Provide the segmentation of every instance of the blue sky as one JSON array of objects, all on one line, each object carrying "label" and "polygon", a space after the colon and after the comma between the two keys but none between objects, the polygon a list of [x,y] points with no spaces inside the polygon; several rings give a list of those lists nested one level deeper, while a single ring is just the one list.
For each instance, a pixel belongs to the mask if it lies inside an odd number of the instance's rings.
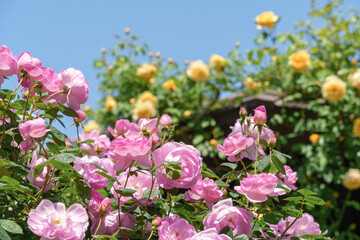
[{"label": "blue sky", "polygon": [[[94,108],[101,94],[96,89],[99,81],[96,77],[97,72],[93,67],[93,61],[100,56],[100,49],[113,47],[116,43],[115,34],[123,34],[124,27],[130,27],[132,32],[140,36],[140,42],[146,42],[154,52],[159,50],[166,58],[171,57],[178,62],[183,62],[187,59],[203,59],[207,62],[212,53],[227,55],[237,41],[241,43],[240,50],[244,53],[253,46],[253,39],[258,31],[253,21],[256,15],[264,11],[271,10],[282,17],[277,27],[278,32],[289,31],[293,30],[293,22],[299,19],[306,19],[310,8],[310,0],[257,0],[251,1],[229,0],[225,1],[205,0],[192,0],[172,1],[166,0],[146,1],[134,0],[130,1],[110,0],[105,1],[85,0],[69,0],[57,1],[41,0],[33,1],[25,0],[9,1],[1,0],[0,7],[2,11],[0,15],[0,26],[1,32],[0,45],[6,44],[13,52],[16,57],[23,51],[27,51],[41,60],[44,66],[52,68],[58,73],[62,69],[73,67],[82,71],[90,86],[90,94],[88,104]],[[360,8],[360,0],[345,0],[345,8],[352,6]],[[18,83],[14,80],[5,84],[3,88],[12,88]],[[71,136],[75,136],[75,128],[70,128],[64,131]],[[67,121],[68,126],[72,123]]]}]

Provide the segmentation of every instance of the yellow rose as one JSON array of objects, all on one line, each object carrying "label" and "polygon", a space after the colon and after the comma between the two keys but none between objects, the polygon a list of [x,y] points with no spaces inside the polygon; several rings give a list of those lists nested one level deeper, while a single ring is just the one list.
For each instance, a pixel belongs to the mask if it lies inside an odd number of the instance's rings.
[{"label": "yellow rose", "polygon": [[213,54],[210,59],[210,63],[209,61],[210,66],[212,66],[217,72],[221,72],[222,70],[226,65],[226,59],[223,57],[217,54]]},{"label": "yellow rose", "polygon": [[145,102],[145,101],[149,101],[154,105],[156,105],[154,106],[158,105],[158,101],[156,97],[150,92],[148,91],[143,92],[139,97],[139,100]]},{"label": "yellow rose", "polygon": [[350,190],[355,190],[359,188],[360,188],[360,170],[358,169],[349,169],[347,173],[345,175],[342,182],[345,187],[346,188]]},{"label": "yellow rose", "polygon": [[348,80],[349,78],[350,85],[356,88],[360,91],[360,69],[357,69],[354,73],[349,75]]},{"label": "yellow rose", "polygon": [[117,106],[117,102],[116,101],[112,96],[109,96],[106,98],[105,107],[106,108],[108,112],[110,112]]},{"label": "yellow rose", "polygon": [[216,139],[211,139],[210,142],[211,147],[212,146],[216,146],[218,142]]},{"label": "yellow rose", "polygon": [[129,101],[130,104],[134,104],[136,102],[135,98],[131,98]]},{"label": "yellow rose", "polygon": [[309,138],[310,142],[315,143],[317,143],[319,140],[319,136],[320,138],[319,134],[313,133],[315,134],[311,134]]},{"label": "yellow rose", "polygon": [[138,100],[140,101],[137,101],[134,108],[132,112],[132,116],[134,120],[137,120],[141,118],[150,118],[155,116],[156,115],[156,111],[154,105],[151,101],[144,101]]},{"label": "yellow rose", "polygon": [[360,137],[360,118],[356,118],[354,122],[353,128],[353,132],[356,137]]},{"label": "yellow rose", "polygon": [[270,29],[272,29],[275,25],[275,23],[279,20],[279,16],[277,16],[271,11],[265,11],[267,12],[263,12],[256,17],[254,21],[258,24],[257,27],[258,29],[262,29],[264,26]]},{"label": "yellow rose", "polygon": [[151,80],[157,71],[157,69],[154,65],[146,64],[148,63],[143,63],[137,70],[137,76],[138,76],[144,80],[151,83]]},{"label": "yellow rose", "polygon": [[100,125],[95,121],[93,120],[89,120],[91,121],[88,121],[86,125],[84,126],[84,130],[83,128],[84,133],[88,133],[92,131],[92,130],[96,130],[100,131],[101,129]]},{"label": "yellow rose", "polygon": [[289,65],[296,70],[299,71],[303,70],[308,68],[311,64],[310,54],[305,50],[299,50],[290,55],[289,60]]},{"label": "yellow rose", "polygon": [[326,77],[325,82],[322,86],[322,92],[323,98],[331,102],[335,102],[342,99],[344,96],[346,92],[346,85],[344,81],[343,81],[338,77],[334,75],[333,75]]},{"label": "yellow rose", "polygon": [[209,76],[209,67],[202,61],[201,60],[197,60],[197,61],[192,62],[186,72],[186,73],[193,81],[198,82],[203,82],[208,80]]},{"label": "yellow rose", "polygon": [[172,79],[168,80],[163,83],[163,88],[168,91],[174,91],[178,88],[177,87],[174,80]]},{"label": "yellow rose", "polygon": [[246,86],[251,90],[255,90],[257,86],[256,82],[250,77],[246,78],[244,82],[245,86]]},{"label": "yellow rose", "polygon": [[187,110],[185,111],[184,112],[184,116],[188,118],[189,117],[191,116],[191,111]]}]

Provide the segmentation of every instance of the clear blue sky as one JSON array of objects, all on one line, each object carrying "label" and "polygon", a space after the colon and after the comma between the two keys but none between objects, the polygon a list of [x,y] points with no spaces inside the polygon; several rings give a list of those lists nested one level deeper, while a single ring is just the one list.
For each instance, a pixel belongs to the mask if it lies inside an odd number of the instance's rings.
[{"label": "clear blue sky", "polygon": [[[97,85],[99,81],[96,77],[97,72],[93,67],[93,60],[100,56],[100,49],[112,47],[116,44],[115,33],[123,34],[124,27],[130,27],[132,32],[140,36],[140,42],[148,43],[153,51],[160,51],[163,56],[172,58],[179,63],[185,60],[201,59],[208,61],[211,54],[216,53],[224,56],[231,50],[237,41],[241,43],[241,49],[243,53],[254,46],[252,42],[257,30],[253,21],[256,15],[264,11],[270,10],[281,16],[281,20],[277,26],[278,32],[289,31],[293,29],[293,22],[299,19],[306,19],[310,8],[310,0],[256,0],[252,1],[238,0],[217,1],[213,0],[192,0],[172,1],[166,0],[146,1],[133,0],[129,1],[111,0],[102,1],[88,0],[64,0],[60,1],[46,0],[31,1],[27,0],[0,0],[0,27],[1,31],[0,45],[6,44],[13,52],[16,57],[23,51],[27,51],[41,60],[44,66],[52,68],[57,72],[68,67],[73,67],[82,71],[90,86],[89,106],[94,107],[101,94],[97,91]],[[345,8],[352,6],[360,8],[360,0],[345,0]],[[71,136],[75,136],[75,128],[70,128],[64,131]],[[16,81],[6,83],[3,87],[10,88],[16,86]],[[72,123],[67,121],[68,126]]]}]

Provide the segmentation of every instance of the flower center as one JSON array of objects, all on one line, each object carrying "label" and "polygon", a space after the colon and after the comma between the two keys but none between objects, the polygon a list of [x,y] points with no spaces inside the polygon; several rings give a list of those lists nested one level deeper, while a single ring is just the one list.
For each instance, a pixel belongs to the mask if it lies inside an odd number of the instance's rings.
[{"label": "flower center", "polygon": [[53,221],[54,224],[57,225],[62,223],[60,222],[62,222],[60,218],[56,218],[58,219],[54,218]]}]

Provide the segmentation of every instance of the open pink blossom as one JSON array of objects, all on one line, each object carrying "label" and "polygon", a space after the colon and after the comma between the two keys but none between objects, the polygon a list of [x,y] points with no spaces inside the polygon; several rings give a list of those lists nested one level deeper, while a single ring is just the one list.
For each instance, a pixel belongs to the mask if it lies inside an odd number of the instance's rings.
[{"label": "open pink blossom", "polygon": [[123,136],[129,131],[130,127],[130,121],[127,119],[119,119],[121,120],[117,120],[115,124],[115,128],[114,129],[110,127],[109,126],[108,130],[113,137]]},{"label": "open pink blossom", "polygon": [[158,118],[149,119],[147,118],[143,118],[139,120],[138,124],[140,128],[143,132],[145,132],[150,135],[157,132],[161,130],[161,127],[159,126],[157,126],[158,120]]},{"label": "open pink blossom", "polygon": [[6,45],[2,45],[1,47],[0,45],[0,84],[1,86],[4,81],[4,77],[7,77],[16,74],[17,68],[17,63],[16,59],[12,54],[11,50],[6,47]]},{"label": "open pink blossom", "polygon": [[42,71],[41,86],[41,90],[43,93],[48,92],[49,94],[50,95],[54,93],[59,90],[59,88],[60,82],[58,78],[58,74],[52,69],[50,68],[42,67],[43,73]]},{"label": "open pink blossom", "polygon": [[[254,140],[253,138],[242,135],[233,134],[224,139],[223,147],[222,145],[218,145],[217,148],[220,151],[224,154],[229,157],[228,160],[233,162],[234,161],[238,161],[243,158],[247,153],[244,151],[254,145]],[[240,153],[239,159],[235,156],[239,154]]]},{"label": "open pink blossom", "polygon": [[163,218],[162,221],[162,225],[158,228],[158,232],[159,240],[184,240],[196,234],[196,230],[193,226],[189,224],[187,220],[180,218],[176,215],[171,215],[173,216]]},{"label": "open pink blossom", "polygon": [[138,124],[132,122],[131,124],[130,122],[129,130],[125,133],[125,137],[128,138],[135,138],[139,136],[142,136],[142,130]]},{"label": "open pink blossom", "polygon": [[[143,192],[152,188],[155,189],[159,189],[158,183],[157,185],[156,181],[152,187],[152,177],[150,172],[143,170],[139,170],[133,166],[130,170],[130,175],[128,177],[129,171],[125,171],[119,174],[117,178],[120,184],[120,185],[116,182],[114,183],[114,187],[111,189],[115,198],[118,199],[118,194],[114,191],[119,189],[121,187],[131,189],[137,191],[130,197],[122,196],[120,199],[120,205],[123,205],[127,201],[134,198],[144,205],[149,205],[156,201],[158,197],[152,197],[148,200],[149,199],[142,196]],[[126,186],[124,185],[126,181]]]},{"label": "open pink blossom", "polygon": [[[97,235],[111,235],[118,231],[119,229],[119,214],[118,210],[114,210],[107,213],[103,218],[100,225]],[[131,229],[134,231],[136,230],[136,220],[135,218],[132,214],[128,213],[122,213],[121,211],[120,216],[121,226],[124,227]],[[92,234],[95,234],[95,232],[99,224],[100,220],[100,218],[94,218],[96,219],[92,220],[92,224],[90,229]],[[122,238],[128,239],[128,235],[122,235],[121,234]],[[123,229],[122,228],[121,232],[126,232],[129,230]]]},{"label": "open pink blossom", "polygon": [[254,123],[257,125],[261,125],[265,124],[267,120],[266,109],[262,104],[261,106],[260,106],[255,109],[254,110],[255,114],[254,115]]},{"label": "open pink blossom", "polygon": [[[26,165],[32,170],[27,170],[28,172],[27,179],[39,189],[39,190],[43,188],[46,181],[46,178],[49,168],[48,166],[45,166],[39,176],[35,177],[34,174],[34,168],[38,165],[46,161],[45,157],[41,156],[39,159],[37,156],[36,150],[35,152],[34,150],[32,159],[30,163],[31,164]],[[47,192],[50,188],[51,190],[51,185],[49,184],[44,188],[43,192]]]},{"label": "open pink blossom", "polygon": [[33,232],[37,235],[47,239],[75,240],[84,239],[85,235],[85,231],[87,230],[89,224],[88,220],[88,216],[84,207],[79,204],[74,204],[70,206],[67,210],[64,204],[59,202],[57,203],[53,203],[50,201],[45,199],[40,202],[36,209],[32,209],[29,214],[29,217],[27,222],[30,229]]},{"label": "open pink blossom", "polygon": [[85,79],[83,74],[78,70],[73,68],[69,68],[66,70],[62,70],[58,76],[59,78],[59,84],[58,91],[63,91],[54,96],[61,103],[67,103],[68,107],[76,111],[80,109],[80,105],[86,103],[88,99],[89,90],[89,86]]},{"label": "open pink blossom", "polygon": [[279,172],[279,177],[286,186],[287,187],[292,190],[296,190],[297,188],[294,184],[298,181],[297,172],[294,172],[291,168],[290,166],[284,165],[286,175],[283,174]]},{"label": "open pink blossom", "polygon": [[233,231],[234,237],[243,234],[250,236],[252,235],[251,221],[253,217],[252,213],[242,208],[233,206],[232,200],[233,199],[230,198],[220,201],[213,206],[212,211],[204,218],[203,223],[206,229],[215,228],[219,234],[224,227],[229,226]]},{"label": "open pink blossom", "polygon": [[262,174],[249,175],[245,178],[240,181],[240,186],[237,186],[234,188],[238,193],[243,194],[246,196],[248,201],[253,202],[263,202],[267,200],[269,195],[271,195],[274,191],[277,185],[278,181],[278,179],[273,175],[265,173],[260,173]]},{"label": "open pink blossom", "polygon": [[79,174],[83,176],[84,180],[89,183],[91,187],[97,190],[106,187],[108,179],[106,177],[99,175],[101,174],[96,173],[96,171],[102,171],[92,165],[89,165],[92,163],[97,165],[108,171],[107,174],[114,177],[115,175],[114,164],[110,159],[104,158],[100,158],[96,156],[90,156],[92,157],[85,156],[81,158],[76,156],[76,160],[74,162],[74,168]]},{"label": "open pink blossom", "polygon": [[108,157],[115,162],[114,169],[119,171],[125,169],[131,165],[132,161],[137,161],[141,165],[147,167],[151,167],[151,161],[149,157],[151,152],[151,148],[152,144],[146,137],[142,136],[137,136],[139,137],[130,138],[116,137],[115,141],[111,142],[108,153]]},{"label": "open pink blossom", "polygon": [[162,115],[159,121],[162,126],[166,127],[170,127],[172,123],[172,121],[171,117],[167,114],[166,113]]},{"label": "open pink blossom", "polygon": [[33,140],[34,139],[40,138],[44,136],[51,129],[46,129],[46,124],[44,119],[40,118],[36,118],[36,119],[27,121],[19,124],[19,131],[23,139],[19,146],[21,150],[26,151],[32,148],[35,144]]},{"label": "open pink blossom", "polygon": [[[313,216],[307,213],[304,213],[302,217],[297,220],[286,232],[284,235],[284,239],[289,239],[293,237],[300,237],[304,235],[320,235],[321,231],[319,227],[319,224],[315,222]],[[285,220],[281,219],[276,225],[268,224],[271,229],[273,229],[273,235],[275,235],[275,238],[272,237],[263,232],[262,235],[265,238],[272,240],[278,239],[283,233],[286,229],[295,219],[295,217],[288,216]],[[305,240],[304,238],[300,238],[301,240]]]},{"label": "open pink blossom", "polygon": [[184,193],[184,199],[187,201],[195,202],[196,201],[205,200],[208,208],[211,209],[214,203],[221,199],[223,195],[223,191],[221,191],[212,179],[208,178],[206,178],[202,180],[202,176],[200,175],[199,174],[197,183],[189,190]]},{"label": "open pink blossom", "polygon": [[93,130],[89,133],[83,133],[79,135],[81,141],[91,140],[95,141],[91,143],[92,147],[91,148],[88,144],[84,143],[81,144],[80,147],[82,150],[88,151],[89,155],[94,156],[98,155],[98,153],[100,157],[105,157],[110,145],[110,139],[105,135],[100,135],[100,134],[99,130],[94,129],[96,130]]},{"label": "open pink blossom", "polygon": [[232,239],[228,236],[224,234],[221,234],[219,235],[216,229],[217,228],[211,228],[204,230],[196,234],[191,237],[190,237],[185,240],[230,240]]},{"label": "open pink blossom", "polygon": [[19,56],[17,60],[17,71],[19,80],[20,82],[21,77],[23,77],[22,86],[28,88],[32,87],[34,85],[33,80],[40,80],[42,77],[43,69],[41,63],[41,61],[37,58],[33,58],[28,52],[24,52],[19,55]]},{"label": "open pink blossom", "polygon": [[187,145],[183,143],[172,142],[168,142],[158,149],[154,150],[154,163],[156,167],[167,162],[180,162],[180,166],[182,170],[182,176],[177,179],[172,179],[166,174],[166,170],[161,167],[155,170],[157,175],[158,175],[157,180],[161,187],[166,189],[177,188],[189,188],[195,185],[198,179],[198,176],[201,175],[202,164],[202,160],[201,153],[197,149],[190,145]]}]

